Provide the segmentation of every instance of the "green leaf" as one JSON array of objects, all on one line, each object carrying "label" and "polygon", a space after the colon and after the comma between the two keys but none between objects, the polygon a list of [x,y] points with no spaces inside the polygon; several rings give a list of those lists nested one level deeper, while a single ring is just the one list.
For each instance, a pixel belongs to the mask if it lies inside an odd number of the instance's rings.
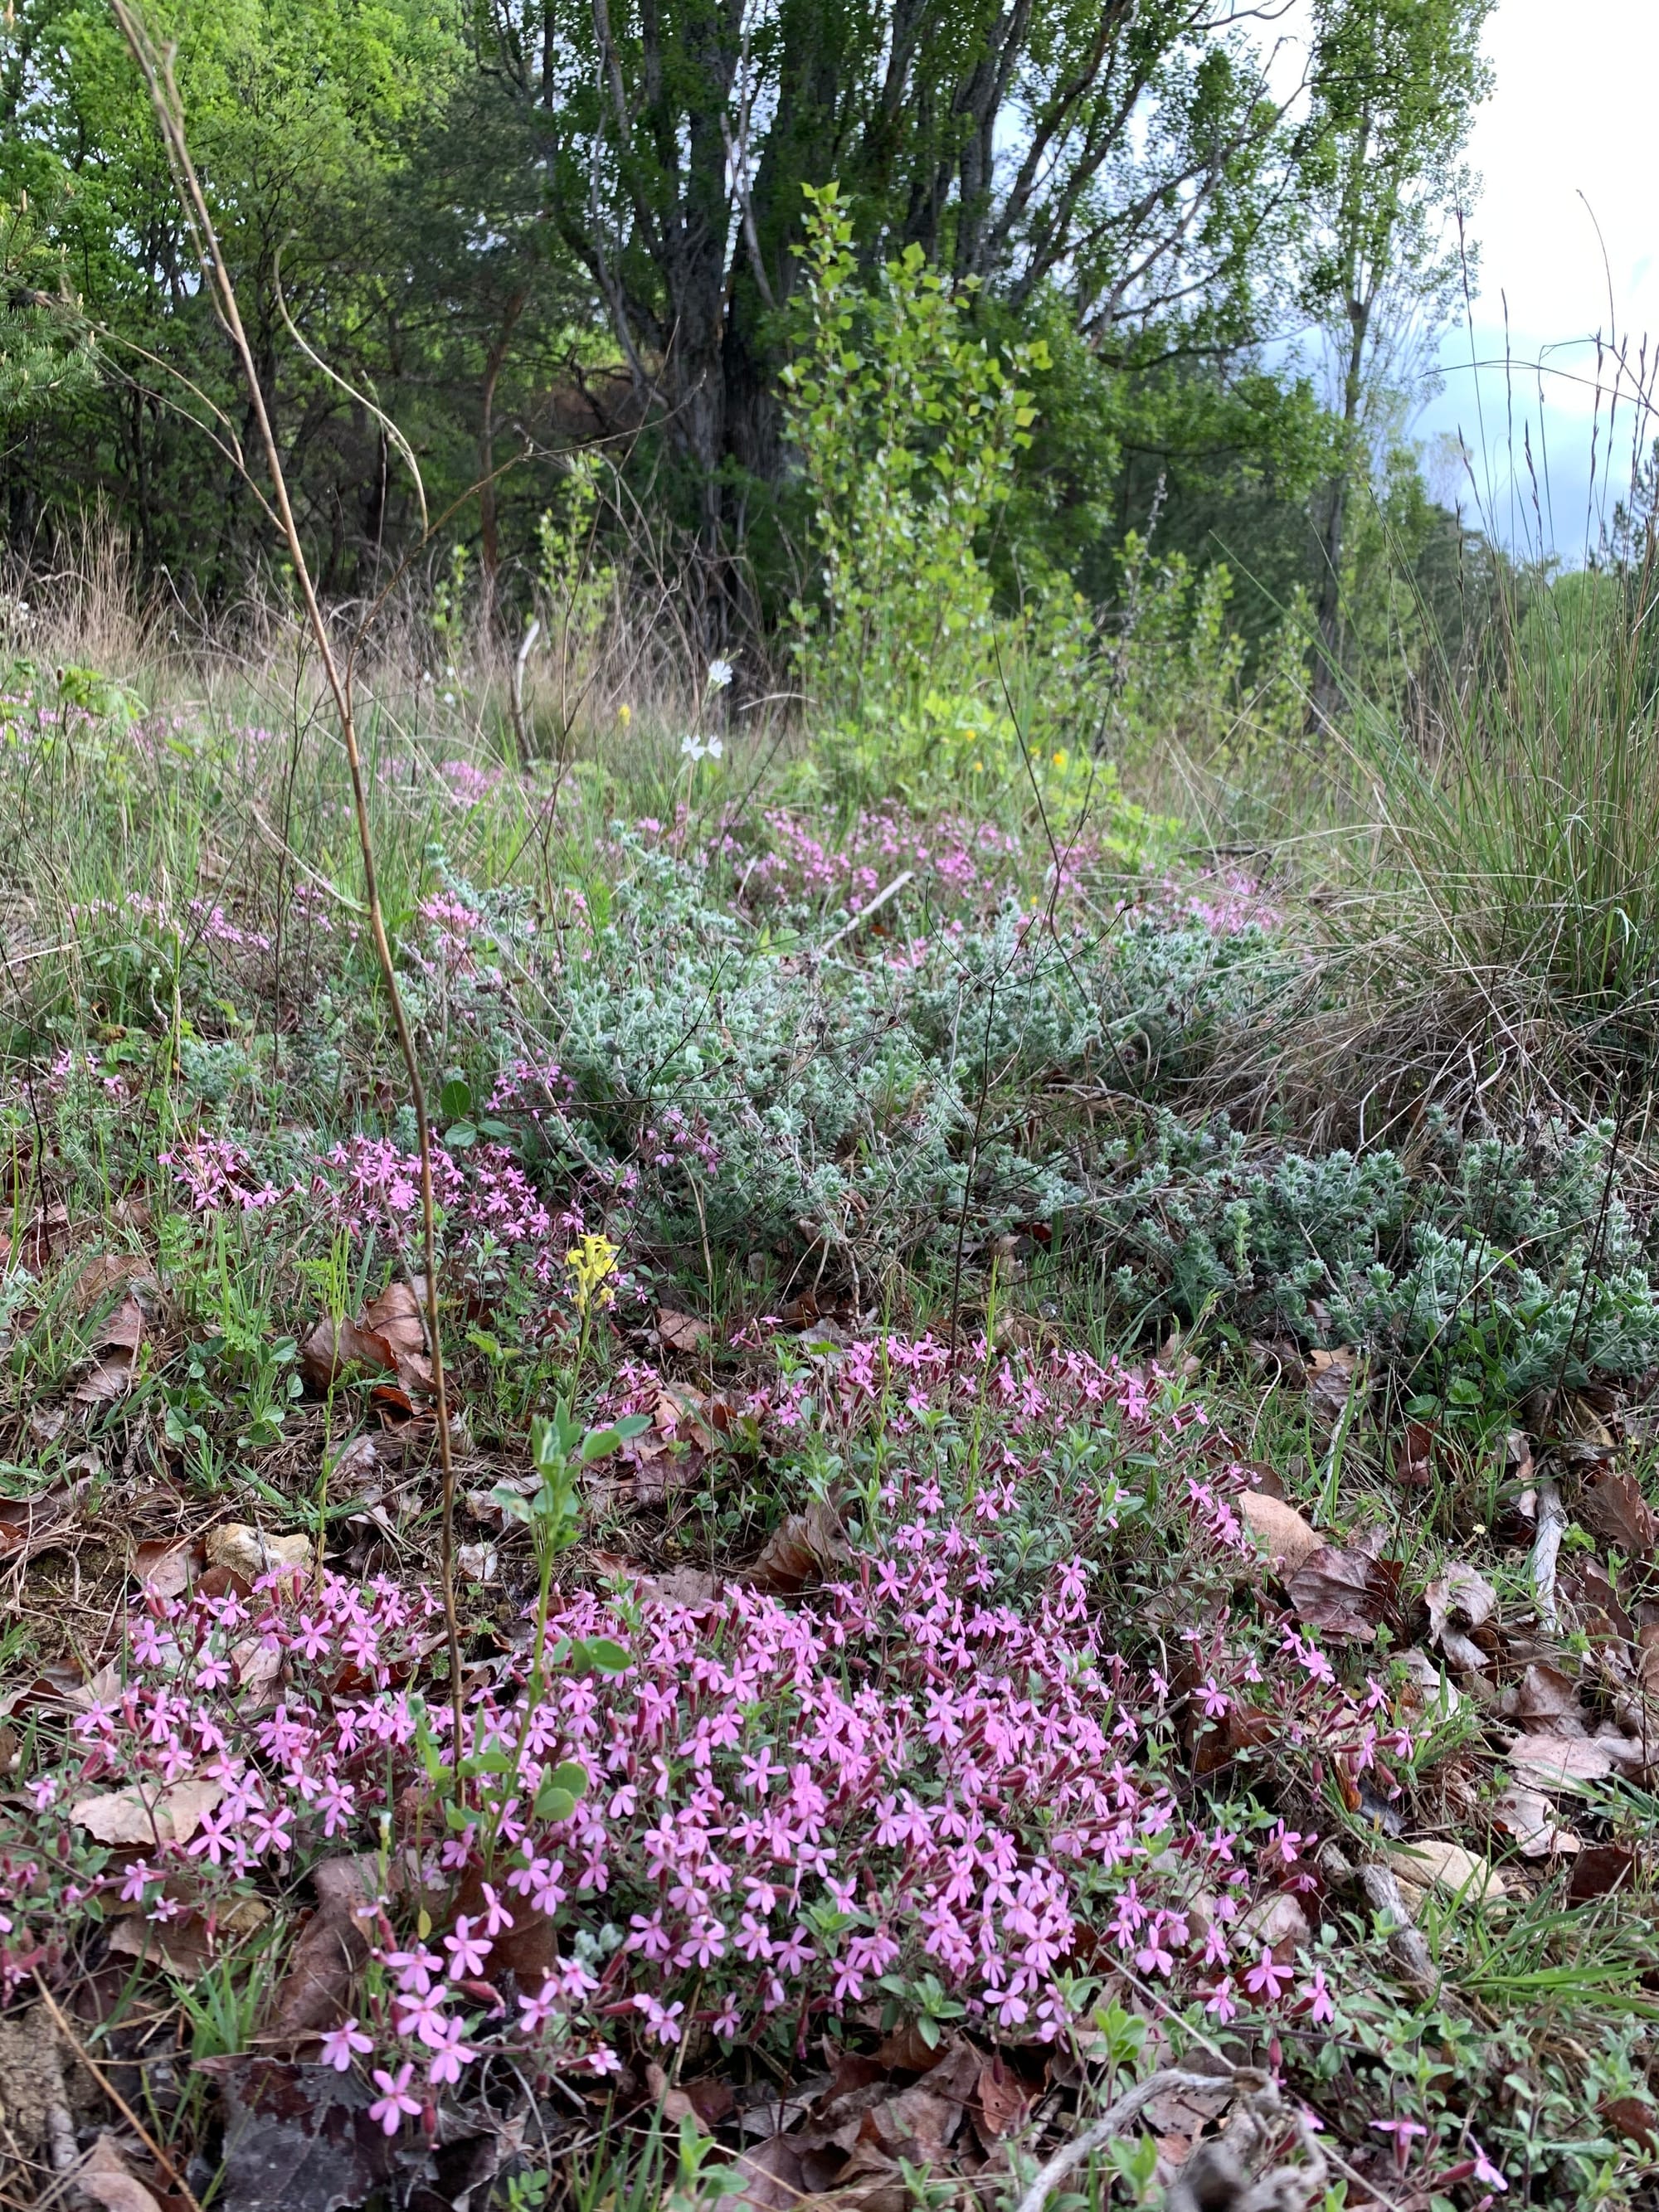
[{"label": "green leaf", "polygon": [[476,1143],[478,1133],[475,1126],[467,1121],[457,1121],[446,1130],[443,1141],[448,1151],[468,1149]]},{"label": "green leaf", "polygon": [[630,1655],[613,1640],[604,1638],[590,1638],[573,1644],[572,1651],[573,1659],[577,1665],[611,1674],[624,1671],[633,1663]]},{"label": "green leaf", "polygon": [[547,1778],[547,1785],[567,1791],[573,1798],[579,1799],[586,1794],[588,1780],[586,1771],[578,1761],[563,1761]]},{"label": "green leaf", "polygon": [[454,1075],[446,1080],[440,1092],[439,1112],[446,1121],[465,1121],[471,1113],[473,1099],[471,1085],[464,1077]]},{"label": "green leaf", "polygon": [[534,1802],[534,1810],[538,1818],[556,1822],[569,1819],[575,1810],[576,1798],[568,1791],[550,1783],[538,1792]]}]

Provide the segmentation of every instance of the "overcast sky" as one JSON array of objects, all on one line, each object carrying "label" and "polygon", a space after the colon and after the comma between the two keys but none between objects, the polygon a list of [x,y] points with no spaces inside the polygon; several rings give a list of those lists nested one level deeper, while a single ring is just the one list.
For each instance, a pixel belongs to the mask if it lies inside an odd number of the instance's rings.
[{"label": "overcast sky", "polygon": [[[1631,404],[1644,338],[1650,364],[1659,340],[1659,186],[1656,185],[1654,105],[1659,85],[1659,0],[1500,0],[1486,33],[1497,85],[1474,125],[1469,158],[1484,179],[1472,227],[1482,247],[1473,326],[1449,331],[1441,347],[1445,389],[1425,408],[1417,431],[1425,439],[1461,431],[1473,451],[1480,501],[1497,533],[1510,543],[1537,543],[1574,562],[1595,543],[1598,520],[1629,480],[1634,428],[1645,451],[1659,423]],[[1624,399],[1609,409],[1618,376],[1604,350],[1598,404],[1596,333],[1624,342],[1630,361]],[[1528,428],[1538,481],[1537,513],[1522,448]],[[1471,368],[1471,360],[1502,363],[1506,355],[1515,367]],[[1453,490],[1455,467],[1436,486],[1444,497]]]},{"label": "overcast sky", "polygon": [[[1428,470],[1436,495],[1481,514],[1492,532],[1510,545],[1539,547],[1575,563],[1595,544],[1599,520],[1630,480],[1632,428],[1641,418],[1629,399],[1644,337],[1650,363],[1659,342],[1659,139],[1653,116],[1659,91],[1659,0],[1499,0],[1484,36],[1496,88],[1476,118],[1468,156],[1484,185],[1471,220],[1481,255],[1473,322],[1448,330],[1440,346],[1444,389],[1423,407],[1414,434],[1440,453]],[[1598,402],[1596,333],[1625,342],[1632,367],[1608,432],[1614,369],[1604,352]],[[1473,453],[1474,482],[1445,458],[1445,446],[1460,431]],[[1305,20],[1304,0],[1291,0],[1279,29],[1293,36]],[[1537,482],[1536,511],[1522,444],[1528,431]],[[1659,418],[1648,417],[1643,447],[1650,446]]]}]

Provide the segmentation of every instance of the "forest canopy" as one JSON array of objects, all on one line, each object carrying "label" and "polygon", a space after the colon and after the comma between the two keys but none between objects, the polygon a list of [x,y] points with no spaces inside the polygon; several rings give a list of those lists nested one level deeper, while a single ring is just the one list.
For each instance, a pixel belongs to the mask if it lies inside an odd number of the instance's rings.
[{"label": "forest canopy", "polygon": [[[799,572],[800,463],[784,409],[784,372],[802,343],[803,246],[811,193],[836,185],[861,284],[919,255],[994,355],[1040,333],[1045,358],[994,556],[1005,589],[1020,562],[1066,576],[1097,607],[1121,592],[1125,546],[1155,527],[1162,552],[1231,566],[1237,623],[1256,643],[1304,596],[1332,642],[1380,517],[1430,578],[1462,530],[1421,488],[1400,362],[1448,315],[1462,266],[1457,219],[1475,192],[1460,155],[1486,81],[1477,44],[1490,0],[1316,0],[1307,40],[1292,46],[1273,10],[1209,0],[224,0],[204,5],[153,7],[152,30],[171,42],[187,124],[320,577],[332,596],[362,593],[413,553],[434,572],[464,544],[491,610],[523,604],[541,516],[560,505],[574,454],[591,450],[684,545],[741,569],[763,621],[780,618]],[[0,514],[11,551],[27,558],[94,512],[127,537],[141,571],[214,607],[233,602],[270,546],[234,458],[248,425],[228,347],[204,294],[146,95],[104,0],[20,0],[0,34]],[[437,532],[428,546],[391,424],[416,456]]]}]

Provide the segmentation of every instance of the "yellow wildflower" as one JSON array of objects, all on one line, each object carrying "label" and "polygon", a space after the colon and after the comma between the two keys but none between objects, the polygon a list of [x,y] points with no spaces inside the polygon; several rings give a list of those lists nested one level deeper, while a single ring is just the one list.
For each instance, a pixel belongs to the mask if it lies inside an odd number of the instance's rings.
[{"label": "yellow wildflower", "polygon": [[574,1279],[574,1294],[579,1312],[586,1316],[597,1292],[601,1305],[609,1305],[614,1301],[614,1290],[601,1288],[615,1270],[621,1249],[601,1234],[588,1233],[564,1257]]}]

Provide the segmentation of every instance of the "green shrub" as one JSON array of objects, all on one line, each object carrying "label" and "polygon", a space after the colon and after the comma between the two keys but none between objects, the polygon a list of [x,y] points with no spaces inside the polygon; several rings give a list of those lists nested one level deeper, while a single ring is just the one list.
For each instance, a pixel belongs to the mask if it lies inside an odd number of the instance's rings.
[{"label": "green shrub", "polygon": [[1442,1121],[1423,1158],[1412,1159],[1386,1149],[1252,1162],[1245,1137],[1222,1122],[1195,1131],[1165,1112],[1104,1212],[1110,1243],[1133,1255],[1118,1266],[1115,1288],[1123,1309],[1146,1322],[1218,1315],[1241,1329],[1268,1334],[1287,1332],[1306,1345],[1361,1346],[1388,1359],[1413,1385],[1455,1403],[1515,1403],[1539,1387],[1583,1384],[1593,1372],[1633,1377],[1659,1364],[1659,1301],[1652,1279],[1654,1255],[1608,1171],[1611,1122],[1574,1137],[1552,1123],[1525,1141],[1484,1136],[1466,1140]]}]

